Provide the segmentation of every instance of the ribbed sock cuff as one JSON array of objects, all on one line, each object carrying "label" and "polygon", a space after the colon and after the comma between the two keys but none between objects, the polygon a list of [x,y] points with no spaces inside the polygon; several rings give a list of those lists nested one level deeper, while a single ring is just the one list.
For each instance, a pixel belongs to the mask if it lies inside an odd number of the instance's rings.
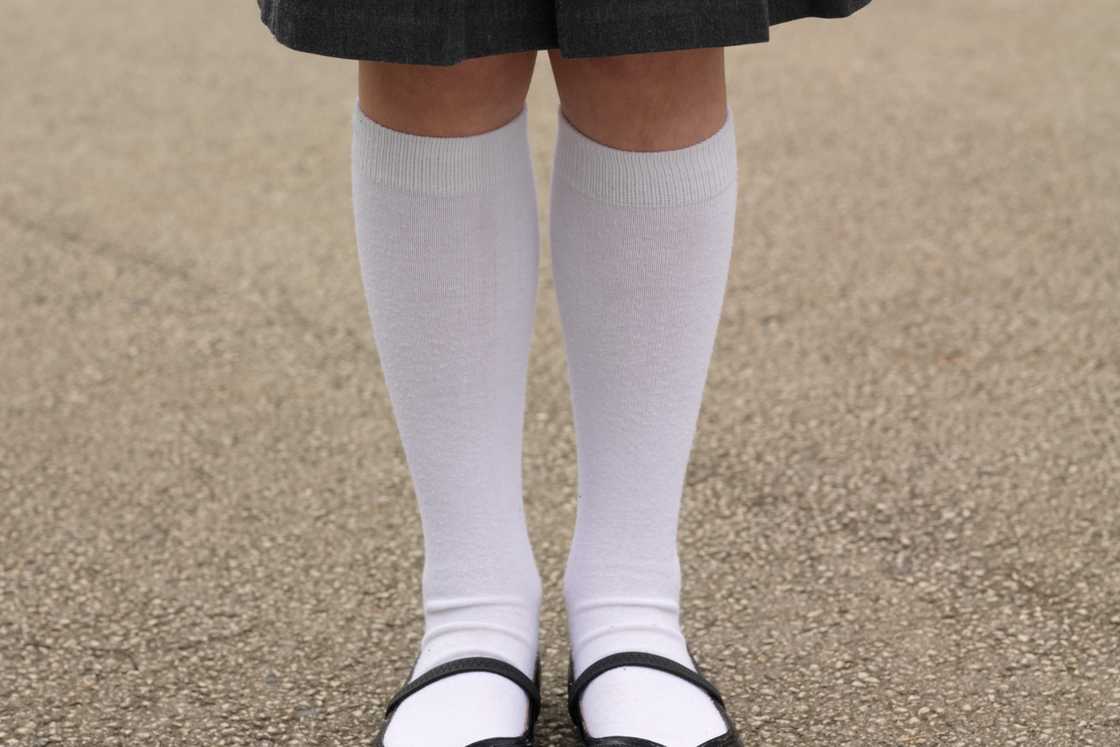
[{"label": "ribbed sock cuff", "polygon": [[737,180],[737,150],[732,110],[728,104],[724,123],[718,131],[704,140],[680,149],[661,151],[628,151],[614,148],[591,139],[576,129],[557,106],[558,129],[554,165],[554,175],[576,190],[597,200],[628,206],[673,206],[703,201],[721,192]]},{"label": "ribbed sock cuff", "polygon": [[394,130],[377,123],[364,114],[355,99],[353,118],[352,161],[355,175],[403,190],[428,194],[451,194],[475,191],[509,179],[531,164],[527,135],[527,108],[525,104],[514,119],[491,131],[469,136],[445,137],[420,135]]}]

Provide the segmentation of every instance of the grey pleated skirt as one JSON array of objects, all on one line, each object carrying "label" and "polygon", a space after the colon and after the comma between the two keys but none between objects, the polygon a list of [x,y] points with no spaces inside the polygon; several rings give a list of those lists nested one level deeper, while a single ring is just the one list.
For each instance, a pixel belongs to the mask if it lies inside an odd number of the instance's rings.
[{"label": "grey pleated skirt", "polygon": [[296,50],[340,58],[422,64],[449,65],[470,58],[521,51],[558,48],[563,57],[589,57],[766,42],[772,25],[804,17],[835,18],[849,16],[871,0],[258,0],[262,20],[281,44]]}]

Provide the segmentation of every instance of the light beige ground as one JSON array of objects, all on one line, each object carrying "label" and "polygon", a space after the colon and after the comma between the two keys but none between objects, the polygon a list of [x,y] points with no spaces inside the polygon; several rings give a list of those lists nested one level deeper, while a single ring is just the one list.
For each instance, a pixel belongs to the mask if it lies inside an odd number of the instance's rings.
[{"label": "light beige ground", "polygon": [[[986,0],[880,0],[848,21],[799,21],[775,29],[772,42],[727,51],[743,176],[734,268],[685,496],[686,622],[699,657],[722,687],[752,745],[1120,745],[1120,36],[1114,3],[1094,0],[1063,5]],[[350,223],[348,149],[355,66],[289,51],[274,43],[249,0],[164,3],[10,0],[0,39],[0,745],[353,745],[370,737],[385,698],[406,673],[418,635],[419,524],[368,326]],[[574,454],[558,320],[548,264],[544,263],[526,431],[527,498],[538,555],[549,586],[545,624],[546,690],[541,745],[572,745],[561,702],[565,656],[558,584],[573,514]],[[530,104],[543,214],[554,126],[555,94],[543,54]]]}]

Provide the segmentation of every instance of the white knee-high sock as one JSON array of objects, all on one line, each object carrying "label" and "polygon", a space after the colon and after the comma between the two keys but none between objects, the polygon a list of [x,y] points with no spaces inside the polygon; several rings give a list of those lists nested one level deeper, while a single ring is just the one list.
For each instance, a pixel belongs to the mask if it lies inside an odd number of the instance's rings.
[{"label": "white knee-high sock", "polygon": [[[352,159],[353,208],[360,265],[374,339],[418,501],[424,537],[423,601],[426,628],[414,676],[451,659],[481,655],[504,659],[532,678],[537,653],[540,580],[528,539],[523,510],[521,468],[525,383],[537,284],[539,239],[536,194],[527,135],[527,111],[495,130],[473,136],[432,138],[388,129],[354,107]],[[403,701],[391,719],[386,738],[388,747],[459,747],[484,738],[521,735],[528,715],[527,697],[512,683],[494,673],[461,673],[429,685]]]},{"label": "white knee-high sock", "polygon": [[[680,499],[726,286],[735,221],[738,175],[734,127],[729,107],[721,130],[705,140],[675,151],[636,152],[614,149],[584,136],[560,113],[552,183],[550,238],[555,284],[565,339],[577,440],[579,493],[576,526],[565,573],[564,588],[576,675],[602,656],[625,650],[648,651],[692,666],[679,623],[680,568],[676,546]],[[608,671],[591,682],[580,703],[591,736],[624,735],[644,738],[672,747],[694,747],[726,730],[717,712],[703,691],[669,674],[633,666]]]}]

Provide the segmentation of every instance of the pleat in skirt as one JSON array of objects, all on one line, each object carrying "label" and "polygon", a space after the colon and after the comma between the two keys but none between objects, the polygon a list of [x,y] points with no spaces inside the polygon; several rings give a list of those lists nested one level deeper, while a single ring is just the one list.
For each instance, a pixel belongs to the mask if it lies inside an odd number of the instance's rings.
[{"label": "pleat in skirt", "polygon": [[868,4],[871,0],[258,0],[262,20],[279,43],[296,50],[338,58],[447,66],[469,58],[531,50],[558,49],[563,57],[592,57],[768,42],[770,26],[803,17],[844,18]]}]

